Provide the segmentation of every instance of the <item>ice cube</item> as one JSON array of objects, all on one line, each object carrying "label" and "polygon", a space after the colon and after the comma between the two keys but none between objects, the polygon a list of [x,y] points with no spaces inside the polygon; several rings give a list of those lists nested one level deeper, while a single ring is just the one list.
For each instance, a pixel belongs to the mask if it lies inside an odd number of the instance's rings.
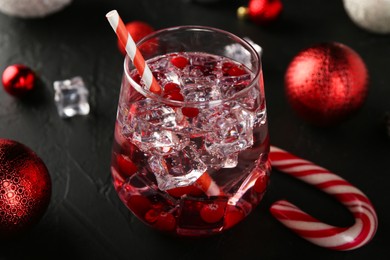
[{"label": "ice cube", "polygon": [[191,185],[208,169],[204,162],[200,159],[198,154],[194,147],[190,146],[186,146],[186,147],[177,153],[166,156],[157,156],[157,155],[149,157],[148,161],[150,168],[156,177],[159,189],[164,190]]},{"label": "ice cube", "polygon": [[84,83],[83,79],[80,77],[76,77],[61,81],[55,81],[53,85],[54,85],[55,94],[54,99],[57,107],[58,113],[61,117],[66,118],[72,117],[76,115],[88,115],[90,111],[90,107],[88,101],[88,96],[89,92]]},{"label": "ice cube", "polygon": [[142,151],[148,154],[164,155],[174,153],[184,148],[189,142],[188,137],[177,134],[174,130],[178,131],[181,127],[177,122],[175,110],[170,107],[152,100],[147,99],[132,103],[129,109],[129,114],[123,129],[123,134]]},{"label": "ice cube", "polygon": [[214,131],[207,134],[205,140],[205,147],[208,152],[213,155],[222,155],[224,158],[229,157],[232,161],[226,164],[231,165],[235,164],[233,155],[250,147],[253,145],[253,132],[254,114],[238,105],[237,105],[232,108],[221,112],[219,116],[209,119]]},{"label": "ice cube", "polygon": [[219,88],[217,85],[218,78],[214,75],[210,75],[205,77],[182,77],[181,80],[182,89],[182,93],[186,101],[202,102],[207,101],[213,100],[217,100],[221,99],[221,93]]},{"label": "ice cube", "polygon": [[234,153],[224,157],[221,153],[217,153],[211,154],[209,153],[205,150],[202,151],[201,159],[207,166],[207,167],[211,168],[215,170],[218,170],[222,168],[233,168],[237,166],[238,162],[238,153]]}]

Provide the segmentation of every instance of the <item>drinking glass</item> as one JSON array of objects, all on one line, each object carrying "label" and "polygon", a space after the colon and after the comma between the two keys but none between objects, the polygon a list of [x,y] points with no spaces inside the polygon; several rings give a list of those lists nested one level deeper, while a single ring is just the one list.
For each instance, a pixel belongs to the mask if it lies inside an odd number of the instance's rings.
[{"label": "drinking glass", "polygon": [[181,236],[205,236],[219,233],[232,227],[244,219],[260,202],[266,190],[269,180],[270,166],[268,158],[269,142],[265,99],[260,56],[248,42],[228,32],[215,28],[199,26],[181,26],[161,30],[153,33],[141,40],[137,45],[161,88],[161,93],[155,93],[147,89],[129,57],[125,58],[123,76],[118,106],[112,157],[111,172],[115,188],[122,202],[144,223],[158,230]]}]

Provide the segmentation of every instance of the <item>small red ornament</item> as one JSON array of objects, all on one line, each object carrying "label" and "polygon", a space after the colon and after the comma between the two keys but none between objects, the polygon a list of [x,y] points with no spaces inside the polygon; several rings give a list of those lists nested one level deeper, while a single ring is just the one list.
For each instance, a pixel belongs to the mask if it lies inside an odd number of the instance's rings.
[{"label": "small red ornament", "polygon": [[[128,23],[125,25],[128,32],[129,32],[133,39],[136,44],[139,41],[144,37],[153,32],[154,32],[154,28],[153,28],[149,25],[148,24],[141,21],[135,21]],[[125,54],[126,56],[126,52],[120,41],[118,39],[118,47],[124,56]],[[149,45],[143,47],[142,50],[148,52],[152,51],[154,47]]]},{"label": "small red ornament", "polygon": [[316,125],[323,126],[335,124],[345,119],[361,107],[364,102],[367,95],[368,87],[368,74],[366,66],[360,56],[350,48],[340,43],[319,43],[303,50],[296,55],[288,66],[285,76],[285,88],[288,101],[296,112],[303,118]]},{"label": "small red ornament", "polygon": [[2,75],[2,83],[5,91],[14,96],[20,97],[26,94],[34,89],[36,81],[36,77],[34,72],[28,67],[24,65],[20,64],[15,64],[7,67],[4,71]]},{"label": "small red ornament", "polygon": [[0,139],[0,238],[7,238],[24,232],[39,220],[44,213],[49,203],[51,195],[51,180],[47,168],[43,162],[32,150],[20,143],[10,140]]},{"label": "small red ornament", "polygon": [[267,24],[274,21],[278,18],[281,13],[283,6],[281,0],[250,0],[247,7],[241,7],[237,10],[237,14],[239,18],[244,18],[248,17],[252,21],[257,24],[262,25]]}]

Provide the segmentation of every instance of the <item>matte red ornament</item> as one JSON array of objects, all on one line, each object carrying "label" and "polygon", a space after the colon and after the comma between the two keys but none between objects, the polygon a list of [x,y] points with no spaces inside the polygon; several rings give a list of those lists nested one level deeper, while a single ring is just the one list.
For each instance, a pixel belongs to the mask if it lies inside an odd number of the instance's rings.
[{"label": "matte red ornament", "polygon": [[283,6],[281,0],[250,0],[248,6],[248,15],[250,19],[251,20],[255,23],[260,25],[267,24],[277,19],[281,13]]},{"label": "matte red ornament", "polygon": [[4,71],[2,75],[2,83],[4,88],[6,92],[14,96],[19,97],[23,96],[34,89],[36,81],[36,76],[34,72],[28,67],[24,65],[20,64],[15,64],[7,67]]},{"label": "matte red ornament", "polygon": [[350,48],[340,43],[321,43],[312,46],[301,51],[293,58],[287,69],[285,76],[285,88],[287,99],[297,114],[306,120],[316,125],[322,126],[326,126],[338,123],[344,120],[360,108],[363,104],[366,98],[368,90],[368,71],[361,57],[354,51]]},{"label": "matte red ornament", "polygon": [[[129,32],[133,39],[136,44],[139,41],[144,37],[153,32],[154,32],[154,28],[147,24],[147,23],[140,21],[132,21],[134,22],[130,22],[125,25],[128,32]],[[118,47],[124,56],[125,54],[126,56],[126,52],[120,41],[118,39]],[[142,50],[148,52],[152,51],[154,47],[149,45],[150,46],[144,46]]]},{"label": "matte red ornament", "polygon": [[51,194],[51,180],[47,168],[43,162],[34,152],[24,145],[13,140],[0,139],[0,238],[6,238],[17,235],[28,230],[34,224],[38,222],[46,210],[50,200]]}]

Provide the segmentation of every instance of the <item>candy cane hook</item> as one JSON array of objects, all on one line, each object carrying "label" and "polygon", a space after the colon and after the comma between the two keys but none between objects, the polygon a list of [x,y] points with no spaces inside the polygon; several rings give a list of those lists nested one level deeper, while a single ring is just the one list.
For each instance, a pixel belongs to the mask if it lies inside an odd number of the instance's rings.
[{"label": "candy cane hook", "polygon": [[377,229],[378,221],[376,213],[372,204],[365,194],[348,182],[335,174],[306,160],[304,160],[276,147],[271,147],[270,157],[272,167],[282,172],[286,173],[323,191],[331,195],[348,208],[355,218],[355,224],[349,227],[336,227],[323,223],[304,212],[288,201],[282,200],[275,202],[270,209],[272,215],[287,227],[305,239],[319,246],[335,250],[350,250],[358,248],[369,242],[373,237]]}]

